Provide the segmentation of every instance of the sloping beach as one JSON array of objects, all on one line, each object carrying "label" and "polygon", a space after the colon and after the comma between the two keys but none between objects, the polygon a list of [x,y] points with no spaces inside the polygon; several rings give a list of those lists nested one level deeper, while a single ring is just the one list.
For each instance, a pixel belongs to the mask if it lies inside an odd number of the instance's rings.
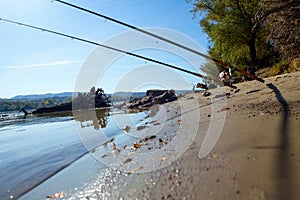
[{"label": "sloping beach", "polygon": [[[117,171],[110,168],[100,169],[93,167],[99,160],[94,157],[84,157],[25,195],[22,199],[43,198],[56,192],[62,192],[65,199],[188,199],[295,199],[299,199],[300,195],[300,137],[300,87],[299,83],[300,71],[293,73],[285,74],[265,79],[265,83],[252,81],[237,84],[239,90],[233,91],[225,87],[214,89],[209,97],[203,97],[201,93],[191,93],[180,98],[179,103],[168,103],[163,106],[167,114],[166,131],[171,130],[175,135],[169,135],[169,142],[164,144],[167,149],[155,147],[160,144],[154,142],[152,149],[143,149],[137,152],[149,157],[149,152],[163,149],[167,154],[158,151],[152,161],[133,160],[131,167],[124,168],[117,166]],[[221,130],[219,136],[216,132],[212,141],[207,143],[207,135],[215,131]],[[123,164],[127,163],[125,157],[121,157]],[[209,152],[206,145],[214,147]],[[76,178],[78,182],[70,184]],[[164,138],[164,136],[159,136],[155,139]]]}]

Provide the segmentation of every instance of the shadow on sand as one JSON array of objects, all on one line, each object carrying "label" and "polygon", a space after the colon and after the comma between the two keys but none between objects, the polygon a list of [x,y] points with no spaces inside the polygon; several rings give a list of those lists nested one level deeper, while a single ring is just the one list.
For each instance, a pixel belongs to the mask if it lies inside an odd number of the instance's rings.
[{"label": "shadow on sand", "polygon": [[267,84],[267,86],[274,91],[277,99],[282,106],[283,114],[281,121],[279,132],[279,140],[277,157],[274,164],[275,170],[275,176],[277,180],[275,188],[276,199],[280,200],[283,199],[293,199],[293,183],[291,171],[290,167],[289,148],[290,148],[289,141],[289,123],[288,119],[290,114],[290,110],[288,104],[276,86],[271,83]]}]

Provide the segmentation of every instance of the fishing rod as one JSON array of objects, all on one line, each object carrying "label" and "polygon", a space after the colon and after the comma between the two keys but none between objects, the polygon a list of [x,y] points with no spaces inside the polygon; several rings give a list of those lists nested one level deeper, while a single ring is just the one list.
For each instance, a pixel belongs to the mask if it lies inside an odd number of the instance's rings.
[{"label": "fishing rod", "polygon": [[175,42],[168,39],[155,34],[144,30],[137,27],[121,21],[115,19],[99,13],[83,8],[67,2],[60,0],[52,0],[58,2],[77,9],[90,13],[97,16],[127,27],[143,33],[148,35],[166,42],[181,48],[212,61],[216,64],[220,65],[227,68],[230,68],[237,71],[242,74],[250,78],[264,83],[263,79],[256,76],[238,68],[228,63],[223,62],[200,52],[185,46]]},{"label": "fishing rod", "polygon": [[183,72],[188,73],[201,78],[206,79],[207,79],[207,77],[201,74],[184,69],[180,68],[170,64],[150,58],[140,55],[136,54],[123,50],[109,46],[105,45],[92,41],[74,36],[66,34],[51,30],[35,26],[19,22],[11,20],[6,19],[4,18],[0,18],[0,20],[10,23],[20,25],[26,27],[33,28],[31,29],[41,30],[41,31],[50,33],[58,35],[65,37],[70,38],[73,40],[77,40],[83,42],[98,46],[112,50],[129,55],[135,57],[149,61],[155,63],[169,67]]}]

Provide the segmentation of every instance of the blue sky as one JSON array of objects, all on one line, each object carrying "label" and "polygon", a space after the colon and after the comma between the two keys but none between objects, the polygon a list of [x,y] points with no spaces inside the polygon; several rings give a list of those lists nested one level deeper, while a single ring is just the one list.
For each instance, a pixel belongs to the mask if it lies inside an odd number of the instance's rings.
[{"label": "blue sky", "polygon": [[[86,61],[99,47],[40,31],[0,21],[0,68],[1,80],[0,98],[9,98],[17,95],[32,94],[55,93],[69,91],[74,91],[77,79]],[[151,27],[167,29],[171,31],[175,31],[189,38],[206,50],[208,44],[207,37],[202,31],[199,25],[199,19],[193,19],[193,14],[189,12],[193,7],[184,0],[116,0],[65,0],[68,2],[109,16],[141,28]],[[83,38],[101,43],[121,35],[130,29],[114,23],[50,0],[1,0],[0,9],[0,18],[4,18],[34,25]],[[133,90],[137,91],[160,85],[177,89],[192,88],[183,82],[196,83],[199,79],[190,75],[185,75],[178,79],[172,75],[172,70],[152,65],[141,60],[127,56],[123,56],[113,62],[105,74],[96,80],[97,86],[101,87],[108,93],[120,90],[128,91]],[[179,56],[167,52],[150,49],[134,51],[143,55],[195,71],[200,66],[193,66]],[[133,38],[132,42],[142,44],[143,40]],[[136,77],[143,77],[140,81],[136,81]],[[172,39],[176,41],[175,35]],[[169,83],[165,85],[164,81]],[[191,59],[199,59],[195,57]]]}]

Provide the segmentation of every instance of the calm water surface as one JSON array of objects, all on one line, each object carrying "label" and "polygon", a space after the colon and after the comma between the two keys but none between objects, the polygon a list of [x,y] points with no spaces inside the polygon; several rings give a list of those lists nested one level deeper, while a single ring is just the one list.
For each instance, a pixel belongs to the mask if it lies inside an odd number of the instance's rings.
[{"label": "calm water surface", "polygon": [[14,199],[19,197],[39,185],[89,152],[103,144],[108,139],[120,136],[124,132],[120,129],[125,125],[137,125],[148,116],[150,111],[146,111],[137,113],[125,113],[119,110],[106,110],[73,112],[38,116],[29,114],[26,118],[22,115],[18,113],[2,113],[0,120],[0,199]]}]

